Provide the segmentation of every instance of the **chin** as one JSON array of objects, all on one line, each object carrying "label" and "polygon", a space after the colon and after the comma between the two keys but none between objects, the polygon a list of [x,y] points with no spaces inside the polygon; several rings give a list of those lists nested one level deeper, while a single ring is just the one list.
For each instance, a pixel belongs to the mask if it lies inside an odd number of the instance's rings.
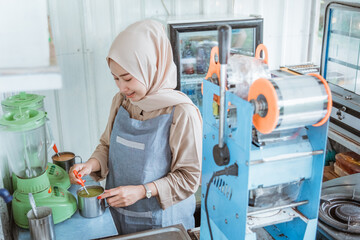
[{"label": "chin", "polygon": [[139,100],[140,99],[132,98],[127,98],[132,102],[138,102]]}]

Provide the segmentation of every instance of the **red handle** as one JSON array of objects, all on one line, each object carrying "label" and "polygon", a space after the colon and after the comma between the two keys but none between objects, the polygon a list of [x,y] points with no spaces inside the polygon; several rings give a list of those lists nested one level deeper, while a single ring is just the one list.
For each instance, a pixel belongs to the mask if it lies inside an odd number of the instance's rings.
[{"label": "red handle", "polygon": [[58,153],[58,150],[56,144],[53,145],[53,151],[54,149],[55,153]]},{"label": "red handle", "polygon": [[81,174],[80,176],[76,170],[73,170],[73,172],[75,176],[79,181],[81,186],[84,186],[84,182],[86,182],[81,178]]}]

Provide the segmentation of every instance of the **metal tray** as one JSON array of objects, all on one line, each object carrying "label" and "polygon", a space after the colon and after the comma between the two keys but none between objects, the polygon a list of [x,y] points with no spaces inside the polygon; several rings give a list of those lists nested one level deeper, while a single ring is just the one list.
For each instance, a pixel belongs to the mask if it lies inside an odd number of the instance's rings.
[{"label": "metal tray", "polygon": [[102,239],[115,240],[119,239],[124,240],[130,239],[147,240],[191,240],[191,239],[182,224],[179,224],[175,225],[158,229],[154,229],[141,232],[123,235],[116,236],[105,238],[100,238]]}]

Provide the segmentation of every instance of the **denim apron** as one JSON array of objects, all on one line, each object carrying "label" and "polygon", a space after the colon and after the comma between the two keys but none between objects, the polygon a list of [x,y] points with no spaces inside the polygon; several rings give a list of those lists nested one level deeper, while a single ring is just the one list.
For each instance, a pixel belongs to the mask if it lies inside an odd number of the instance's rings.
[{"label": "denim apron", "polygon": [[[110,139],[109,156],[109,171],[106,182],[106,189],[129,185],[140,185],[152,182],[167,175],[170,171],[172,157],[169,142],[169,135],[173,117],[174,107],[171,114],[165,114],[148,120],[142,121],[130,118],[129,114],[121,105],[114,121],[113,127]],[[127,234],[155,228],[159,228],[182,223],[186,229],[194,228],[195,195],[191,195],[190,197],[164,210],[160,206],[156,197],[142,199],[130,206],[119,208],[110,207],[111,213],[119,234]]]}]

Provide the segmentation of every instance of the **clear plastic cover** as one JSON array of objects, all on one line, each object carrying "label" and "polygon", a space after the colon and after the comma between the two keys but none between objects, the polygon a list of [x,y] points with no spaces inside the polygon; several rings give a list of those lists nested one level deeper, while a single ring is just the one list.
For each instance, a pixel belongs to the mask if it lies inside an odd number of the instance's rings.
[{"label": "clear plastic cover", "polygon": [[280,206],[292,203],[297,199],[300,192],[303,181],[297,181],[299,182],[286,183],[264,188],[259,188],[251,190],[249,194],[249,205],[253,207],[271,207]]},{"label": "clear plastic cover", "polygon": [[326,28],[328,29],[325,36],[326,49],[323,49],[323,58],[324,64],[323,63],[324,77],[331,83],[360,95],[360,81],[358,65],[359,61],[360,45],[360,41],[359,37],[360,31],[360,12],[355,8],[351,9],[337,8],[335,3],[335,6],[329,8],[329,17],[326,21]]},{"label": "clear plastic cover", "polygon": [[260,146],[265,145],[271,144],[275,144],[279,142],[283,142],[280,144],[284,144],[284,142],[291,143],[295,142],[293,141],[298,141],[298,138],[300,138],[305,135],[306,135],[306,131],[304,134],[304,129],[302,128],[292,128],[294,129],[275,130],[268,134],[263,134],[260,132],[256,130],[256,141]]},{"label": "clear plastic cover", "polygon": [[251,86],[252,82],[259,78],[270,78],[271,74],[269,70],[267,65],[263,63],[263,61],[255,58],[242,55],[235,54],[229,58],[228,65],[229,65],[228,70],[228,85],[231,92],[242,98],[247,100],[250,84]]}]

